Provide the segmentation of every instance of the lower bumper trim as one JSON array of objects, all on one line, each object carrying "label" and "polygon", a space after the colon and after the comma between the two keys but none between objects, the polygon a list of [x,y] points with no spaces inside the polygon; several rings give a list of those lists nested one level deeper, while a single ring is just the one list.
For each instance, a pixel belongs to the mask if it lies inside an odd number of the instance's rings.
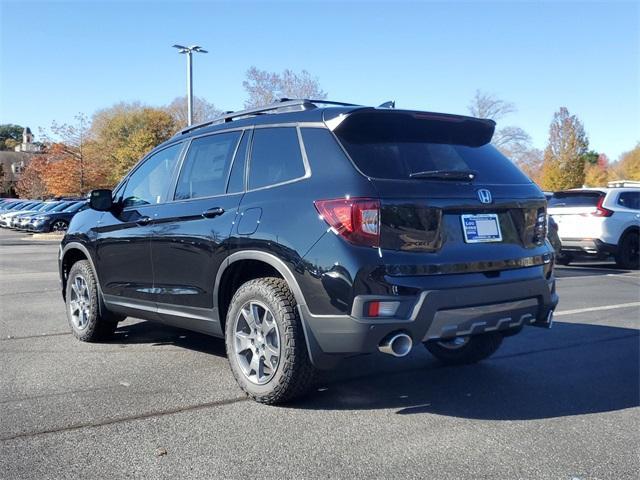
[{"label": "lower bumper trim", "polygon": [[539,305],[535,298],[459,309],[450,309],[437,311],[425,336],[422,341],[441,339],[449,339],[459,336],[465,336],[520,327],[535,322]]}]

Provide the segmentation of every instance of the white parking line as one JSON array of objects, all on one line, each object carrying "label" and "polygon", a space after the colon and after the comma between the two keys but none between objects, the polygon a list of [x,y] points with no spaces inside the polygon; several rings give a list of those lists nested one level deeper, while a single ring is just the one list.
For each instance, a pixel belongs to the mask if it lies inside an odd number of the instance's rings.
[{"label": "white parking line", "polygon": [[620,304],[585,308],[569,310],[555,312],[553,316],[559,316],[576,314],[597,311],[610,310],[623,308],[636,307],[640,307],[640,302],[632,302],[628,303]]},{"label": "white parking line", "polygon": [[556,276],[556,280],[570,280],[587,278],[618,277],[631,277],[640,278],[639,274],[632,272],[628,272],[626,273],[613,273],[607,274],[585,275],[580,275],[561,277]]}]

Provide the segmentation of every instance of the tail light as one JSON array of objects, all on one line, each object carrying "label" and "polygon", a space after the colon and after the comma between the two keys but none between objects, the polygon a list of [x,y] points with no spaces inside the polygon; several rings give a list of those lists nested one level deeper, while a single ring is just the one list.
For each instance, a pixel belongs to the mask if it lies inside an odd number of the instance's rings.
[{"label": "tail light", "polygon": [[547,233],[547,217],[546,212],[544,208],[539,208],[537,212],[536,223],[534,229],[534,235],[533,242],[539,245],[543,243],[546,237]]},{"label": "tail light", "polygon": [[394,316],[401,302],[393,301],[372,301],[367,304],[366,311],[366,316],[371,317],[390,317]]},{"label": "tail light", "polygon": [[614,212],[610,210],[603,207],[602,206],[605,197],[601,196],[596,206],[596,210],[592,213],[593,216],[602,217],[610,217]]},{"label": "tail light", "polygon": [[359,245],[378,247],[380,234],[380,203],[378,199],[364,198],[347,198],[343,199],[317,200],[314,204],[319,213],[335,232],[351,243]]}]

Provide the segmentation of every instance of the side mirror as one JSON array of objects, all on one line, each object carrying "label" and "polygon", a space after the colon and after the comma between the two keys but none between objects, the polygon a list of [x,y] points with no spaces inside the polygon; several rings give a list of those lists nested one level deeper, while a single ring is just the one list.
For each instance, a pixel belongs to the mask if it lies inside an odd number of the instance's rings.
[{"label": "side mirror", "polygon": [[94,210],[99,211],[109,211],[113,208],[112,191],[109,189],[98,189],[90,191],[89,200],[89,207]]}]

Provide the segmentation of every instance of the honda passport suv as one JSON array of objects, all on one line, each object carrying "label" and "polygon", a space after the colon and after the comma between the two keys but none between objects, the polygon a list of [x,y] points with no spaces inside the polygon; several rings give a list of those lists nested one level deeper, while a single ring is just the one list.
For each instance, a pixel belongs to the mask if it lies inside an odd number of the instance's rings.
[{"label": "honda passport suv", "polygon": [[505,339],[529,325],[549,327],[557,300],[553,273],[554,253],[546,239],[546,200],[540,190],[490,143],[495,125],[493,121],[454,115],[305,100],[283,100],[267,107],[227,114],[215,120],[184,129],[144,157],[114,190],[96,190],[90,193],[90,208],[75,215],[60,246],[59,268],[68,319],[73,335],[85,342],[107,338],[127,315],[225,338],[230,367],[242,390],[259,402],[274,404],[299,396],[310,386],[315,369],[331,369],[344,357],[380,351],[398,357],[406,356],[415,344],[423,344],[435,357],[448,364],[469,364],[491,356]]}]

